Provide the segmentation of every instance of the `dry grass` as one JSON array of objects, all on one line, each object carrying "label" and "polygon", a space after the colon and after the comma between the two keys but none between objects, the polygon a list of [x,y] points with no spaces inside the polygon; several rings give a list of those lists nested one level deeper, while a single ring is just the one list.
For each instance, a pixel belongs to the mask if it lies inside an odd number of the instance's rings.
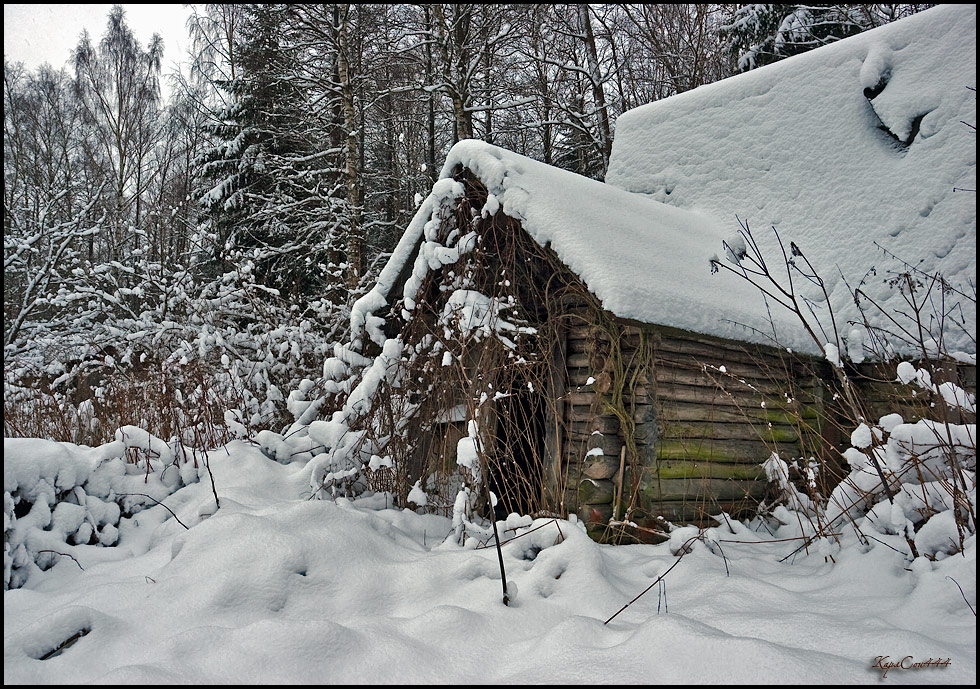
[{"label": "dry grass", "polygon": [[[5,377],[4,412],[4,436],[38,438],[95,446],[114,440],[116,429],[126,425],[138,426],[161,438],[176,440],[189,447],[202,448],[218,447],[233,438],[224,422],[224,409],[242,408],[243,392],[222,386],[217,376],[198,362],[182,366],[142,366],[137,369],[117,367],[77,367],[75,373],[55,377],[39,375],[24,376],[21,369],[8,368]],[[13,373],[13,369],[22,373],[18,378]]]}]

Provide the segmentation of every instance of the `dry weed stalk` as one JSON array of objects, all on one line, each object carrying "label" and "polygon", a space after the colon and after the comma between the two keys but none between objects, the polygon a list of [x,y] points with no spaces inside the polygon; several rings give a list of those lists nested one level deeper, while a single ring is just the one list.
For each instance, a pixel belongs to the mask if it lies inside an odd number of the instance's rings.
[{"label": "dry weed stalk", "polygon": [[[874,272],[872,268],[852,294],[862,320],[850,326],[862,326],[870,338],[863,348],[874,362],[894,360],[894,345],[915,354],[923,395],[896,381],[887,364],[859,365],[834,360],[830,353],[846,349],[824,282],[802,250],[793,242],[789,256],[777,231],[772,228],[782,252],[785,279],[779,279],[770,268],[746,223],[742,223],[741,235],[749,249],[739,256],[725,243],[726,253],[736,258],[734,267],[714,258],[712,268],[727,270],[756,286],[768,301],[791,311],[819,350],[829,345],[827,361],[811,360],[812,373],[824,381],[829,399],[814,423],[797,413],[799,427],[815,444],[813,448],[827,475],[839,477],[839,483],[851,488],[849,502],[838,507],[862,538],[851,509],[874,502],[880,492],[894,505],[896,493],[911,482],[922,487],[920,518],[927,519],[938,509],[931,505],[925,486],[929,482],[943,486],[952,500],[959,539],[958,550],[962,552],[965,538],[976,531],[976,515],[968,493],[975,488],[975,438],[970,435],[965,448],[953,438],[953,426],[962,423],[969,433],[976,415],[943,394],[943,384],[959,390],[959,369],[945,348],[945,335],[951,327],[966,332],[976,346],[975,334],[968,332],[961,302],[976,304],[976,294],[954,287],[939,274],[928,274],[907,263],[887,281],[900,292],[907,308],[891,313],[869,296],[862,286]],[[874,419],[901,410],[904,418],[934,419],[934,445],[910,449],[909,461],[901,471],[883,467],[878,458],[886,444],[885,434],[872,433],[870,444],[859,448],[878,475],[879,487],[871,489],[854,484],[848,473],[838,474],[847,465],[840,460],[852,431],[865,423],[877,429]],[[817,318],[793,282],[796,277],[819,287],[828,310],[823,320]],[[816,538],[831,536],[841,523],[824,520],[819,509],[809,515],[813,536],[800,547],[804,549]],[[773,376],[785,386],[787,399],[796,399],[795,376]],[[811,481],[802,482],[815,505],[827,500]],[[941,471],[925,459],[933,451],[945,457],[945,469]],[[911,533],[904,534],[912,558],[919,555]],[[868,310],[883,316],[885,326],[872,326]],[[871,389],[887,387],[887,400],[873,399]],[[972,453],[972,466],[962,452]]]}]

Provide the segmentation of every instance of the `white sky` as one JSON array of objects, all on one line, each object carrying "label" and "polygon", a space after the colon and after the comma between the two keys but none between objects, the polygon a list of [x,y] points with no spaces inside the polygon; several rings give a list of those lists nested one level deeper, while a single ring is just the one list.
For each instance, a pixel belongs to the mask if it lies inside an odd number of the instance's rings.
[{"label": "white sky", "polygon": [[[105,31],[111,4],[71,4],[49,5],[4,4],[4,58],[12,62],[22,61],[28,68],[35,68],[46,62],[57,68],[66,65],[83,29],[87,29],[96,45]],[[191,9],[180,4],[123,4],[126,14],[126,21],[143,47],[147,45],[153,33],[160,33],[164,41],[164,57],[163,74],[169,73],[175,63],[182,61],[189,44],[185,24]]]}]

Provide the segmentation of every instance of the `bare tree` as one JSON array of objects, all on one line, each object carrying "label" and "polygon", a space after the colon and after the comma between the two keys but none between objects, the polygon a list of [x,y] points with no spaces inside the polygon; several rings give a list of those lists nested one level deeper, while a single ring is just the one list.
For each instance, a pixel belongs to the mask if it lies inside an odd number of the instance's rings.
[{"label": "bare tree", "polygon": [[157,135],[160,94],[159,79],[163,48],[159,33],[154,35],[148,48],[144,50],[126,23],[124,9],[117,5],[111,9],[106,31],[97,49],[85,31],[74,53],[75,81],[77,93],[87,125],[88,155],[103,170],[113,192],[115,205],[111,218],[112,234],[107,248],[112,258],[119,258],[133,239],[129,225],[138,226],[142,219],[142,194],[153,173],[147,168],[148,155]]}]

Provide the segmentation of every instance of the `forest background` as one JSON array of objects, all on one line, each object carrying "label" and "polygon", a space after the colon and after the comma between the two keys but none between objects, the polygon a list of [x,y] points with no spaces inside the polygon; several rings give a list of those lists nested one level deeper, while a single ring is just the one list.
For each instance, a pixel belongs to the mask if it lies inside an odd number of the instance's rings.
[{"label": "forest background", "polygon": [[193,6],[187,25],[191,49],[161,97],[165,46],[159,35],[143,46],[129,28],[123,7],[113,6],[101,37],[83,33],[64,68],[4,62],[4,434],[97,445],[111,440],[117,428],[130,424],[197,447],[215,447],[230,438],[289,424],[337,341],[345,340],[351,303],[365,292],[436,178],[448,149],[460,139],[477,138],[600,181],[605,175],[619,113],[897,20],[931,5],[490,4],[214,5]]}]

